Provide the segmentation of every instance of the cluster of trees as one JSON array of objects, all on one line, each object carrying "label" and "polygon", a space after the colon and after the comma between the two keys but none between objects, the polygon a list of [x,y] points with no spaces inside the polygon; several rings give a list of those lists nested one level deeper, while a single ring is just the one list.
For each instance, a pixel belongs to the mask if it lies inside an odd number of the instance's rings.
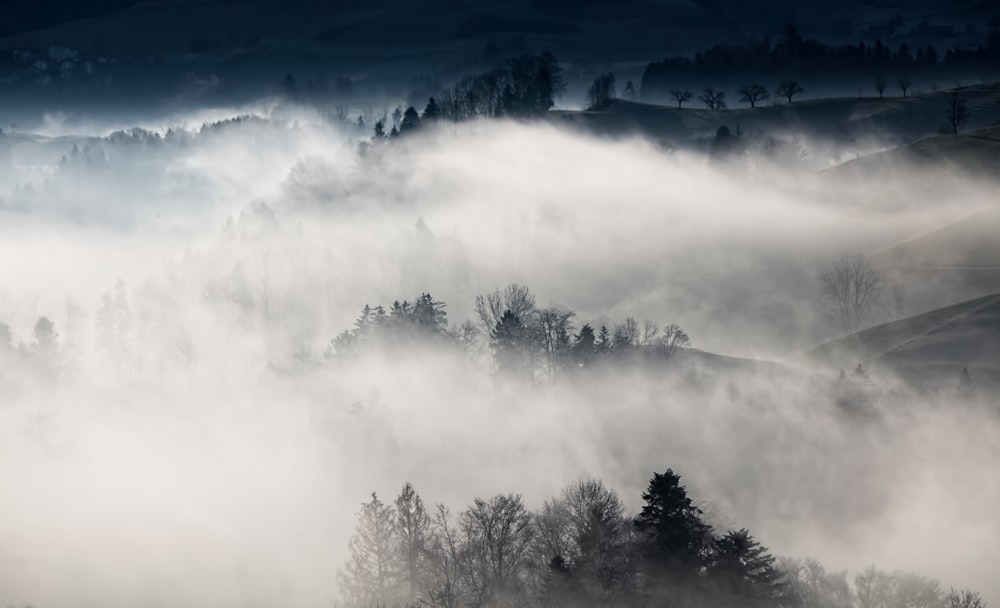
[{"label": "cluster of trees", "polygon": [[730,44],[714,46],[693,56],[674,56],[647,65],[641,80],[642,97],[651,101],[665,100],[678,84],[690,85],[708,78],[726,78],[753,75],[769,78],[780,78],[798,74],[807,74],[828,78],[840,75],[853,78],[860,74],[877,77],[883,91],[888,85],[884,74],[902,74],[896,81],[904,95],[912,84],[912,76],[930,77],[963,74],[982,77],[994,77],[1000,67],[1000,19],[991,25],[985,42],[975,48],[954,48],[942,54],[931,44],[913,49],[904,42],[894,50],[882,43],[833,46],[803,37],[794,25],[785,26],[775,43],[768,38],[744,45]]},{"label": "cluster of trees", "polygon": [[59,357],[60,353],[58,338],[54,323],[45,316],[40,316],[32,328],[32,342],[15,345],[11,328],[8,324],[0,322],[0,380],[3,380],[4,373],[12,371],[16,374],[22,372],[32,373],[42,380],[54,380],[58,375],[60,363]]},{"label": "cluster of trees", "polygon": [[369,349],[396,351],[401,346],[416,346],[429,343],[458,345],[468,350],[481,346],[488,347],[494,371],[499,375],[528,384],[554,380],[561,374],[591,366],[603,361],[645,358],[668,360],[692,343],[683,328],[675,324],[660,325],[649,320],[641,324],[630,316],[620,323],[595,327],[588,323],[576,328],[573,324],[574,312],[558,308],[541,308],[536,305],[534,296],[527,287],[512,283],[504,289],[477,296],[475,304],[479,325],[468,322],[458,326],[448,324],[444,304],[428,294],[421,294],[413,304],[396,301],[390,308],[365,306],[353,329],[343,332],[331,341],[328,356],[351,356]]},{"label": "cluster of trees", "polygon": [[484,73],[464,77],[452,87],[444,91],[440,100],[441,115],[455,121],[479,117],[529,117],[542,115],[554,106],[555,100],[565,91],[565,83],[559,62],[552,53],[546,51],[538,54],[525,54],[509,59],[502,65]]},{"label": "cluster of trees", "polygon": [[597,479],[574,481],[535,511],[529,510],[519,494],[499,494],[487,499],[477,498],[456,516],[443,504],[429,509],[409,482],[391,504],[374,495],[360,507],[355,533],[349,543],[350,556],[337,576],[347,607],[394,606],[425,606],[433,608],[539,607],[558,606],[672,606],[678,608],[705,606],[765,608],[986,608],[979,594],[967,590],[943,594],[939,583],[913,573],[887,573],[872,567],[857,574],[851,587],[844,572],[829,573],[816,561],[774,557],[747,529],[716,530],[689,495],[678,474],[670,469],[650,479],[638,514],[629,515],[618,493]]},{"label": "cluster of trees", "polygon": [[[431,96],[421,115],[412,105],[403,112],[399,107],[394,113],[391,128],[387,131],[387,116],[375,122],[373,142],[379,142],[417,130],[422,124],[439,119],[458,121],[480,118],[508,117],[513,118],[527,118],[542,115],[552,108],[556,100],[565,90],[566,86],[558,60],[548,51],[537,54],[527,54],[509,59],[502,65],[484,73],[462,77],[453,87],[445,89],[439,99]],[[363,126],[363,118],[359,118],[359,125]]]}]

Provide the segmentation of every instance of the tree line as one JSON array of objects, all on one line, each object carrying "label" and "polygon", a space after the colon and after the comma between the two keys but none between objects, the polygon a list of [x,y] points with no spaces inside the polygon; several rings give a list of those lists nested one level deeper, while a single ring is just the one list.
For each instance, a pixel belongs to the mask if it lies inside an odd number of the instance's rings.
[{"label": "tree line", "polygon": [[619,494],[597,479],[575,480],[533,512],[525,504],[521,495],[508,493],[476,499],[456,515],[443,503],[428,508],[415,488],[407,482],[393,502],[383,502],[375,493],[360,507],[346,562],[337,576],[346,607],[425,606],[429,608],[656,606],[683,608],[702,606],[765,608],[986,608],[980,595],[969,590],[944,592],[938,582],[914,573],[888,573],[872,567],[858,573],[850,586],[846,572],[827,572],[818,561],[776,557],[745,528],[718,530],[688,493],[677,472],[654,473],[643,493],[641,511],[629,515]]},{"label": "tree line", "polygon": [[475,307],[478,323],[467,321],[459,325],[450,325],[447,319],[446,304],[424,292],[413,301],[393,302],[390,307],[365,305],[352,329],[344,331],[330,342],[326,356],[333,358],[348,358],[368,352],[395,353],[429,345],[449,345],[471,350],[484,345],[489,352],[492,368],[498,375],[528,384],[553,381],[559,376],[610,361],[669,360],[691,345],[690,337],[679,325],[671,323],[663,325],[648,320],[640,324],[633,316],[612,325],[573,324],[575,312],[557,307],[538,307],[533,292],[523,285],[511,284],[505,288],[476,296]]},{"label": "tree line", "polygon": [[754,76],[784,81],[795,80],[800,74],[826,78],[841,76],[855,77],[859,74],[883,80],[882,90],[889,84],[886,75],[897,75],[896,81],[905,95],[915,76],[927,78],[964,74],[970,77],[994,78],[1000,68],[1000,19],[993,19],[983,43],[974,48],[952,48],[942,54],[932,43],[914,48],[904,42],[894,49],[877,40],[872,44],[834,46],[804,37],[793,24],[786,25],[774,43],[769,37],[746,44],[720,44],[690,56],[673,56],[647,64],[641,79],[641,97],[651,101],[665,101],[673,90],[710,78],[721,78]]}]

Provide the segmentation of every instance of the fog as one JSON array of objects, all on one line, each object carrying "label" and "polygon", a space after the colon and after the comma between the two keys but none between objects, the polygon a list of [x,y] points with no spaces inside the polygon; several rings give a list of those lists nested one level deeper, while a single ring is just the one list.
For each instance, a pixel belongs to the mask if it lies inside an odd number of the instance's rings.
[{"label": "fog", "polygon": [[[0,357],[0,599],[10,605],[331,605],[359,505],[375,491],[388,500],[411,481],[428,504],[443,502],[458,512],[478,496],[519,491],[533,509],[576,478],[594,476],[619,491],[632,511],[650,475],[670,467],[682,475],[690,493],[732,524],[747,527],[776,554],[818,558],[831,569],[914,570],[955,587],[971,587],[998,603],[1000,420],[993,402],[958,403],[946,392],[925,394],[884,375],[862,415],[837,405],[831,370],[807,368],[800,353],[838,334],[823,309],[820,275],[832,260],[848,252],[873,253],[989,207],[996,185],[961,176],[926,189],[915,172],[892,184],[859,178],[848,185],[818,174],[758,164],[751,169],[712,166],[698,151],[668,152],[641,138],[599,138],[547,125],[497,121],[439,125],[359,152],[356,135],[311,115],[257,107],[262,117],[198,128],[225,114],[167,118],[130,137],[107,135],[107,124],[53,123],[48,134],[62,137],[5,147],[0,212],[0,316],[20,350]],[[778,362],[717,367],[708,358],[656,371],[614,368],[593,376],[531,387],[512,385],[492,374],[485,339],[468,351],[431,347],[345,359],[331,356],[330,340],[352,327],[363,306],[414,298],[427,291],[446,303],[450,323],[477,322],[474,297],[512,283],[527,285],[541,306],[573,310],[573,324],[612,325],[630,316],[683,326],[698,351]],[[129,320],[115,349],[101,343],[97,320],[105,293],[128,301]],[[48,369],[30,357],[38,317],[54,322],[59,348]]]}]

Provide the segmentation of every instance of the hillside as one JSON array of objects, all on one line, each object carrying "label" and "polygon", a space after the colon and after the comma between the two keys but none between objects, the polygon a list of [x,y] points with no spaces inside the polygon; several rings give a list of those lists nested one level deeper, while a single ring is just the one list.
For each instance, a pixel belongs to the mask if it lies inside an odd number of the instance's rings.
[{"label": "hillside", "polygon": [[830,369],[849,369],[860,363],[877,370],[891,372],[914,385],[929,388],[951,386],[959,379],[963,368],[967,368],[974,381],[983,387],[1000,388],[1000,294],[993,294],[864,330],[843,338],[826,343],[806,353],[807,360]]},{"label": "hillside", "polygon": [[[701,108],[697,101],[682,109],[615,99],[599,111],[556,111],[551,113],[554,122],[588,130],[598,134],[615,136],[641,134],[655,139],[682,145],[700,141],[705,144],[720,126],[739,127],[745,134],[793,135],[834,143],[856,154],[888,144],[903,145],[937,134],[945,120],[950,90],[911,95],[907,97],[802,99],[790,103],[775,103],[758,107],[713,111]],[[1000,125],[1000,83],[961,87],[958,91],[967,101],[971,116],[964,129],[968,131],[984,129]],[[963,138],[962,143],[969,148],[968,154],[987,156],[995,149],[1000,132],[990,132],[985,139]]]}]

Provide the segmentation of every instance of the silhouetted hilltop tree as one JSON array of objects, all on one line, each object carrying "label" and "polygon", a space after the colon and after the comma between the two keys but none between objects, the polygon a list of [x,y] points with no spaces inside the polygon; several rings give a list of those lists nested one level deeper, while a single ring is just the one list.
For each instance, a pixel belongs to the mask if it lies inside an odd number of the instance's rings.
[{"label": "silhouetted hilltop tree", "polygon": [[907,76],[903,75],[897,78],[897,84],[901,91],[902,95],[904,98],[907,96],[907,92],[912,85],[912,80]]},{"label": "silhouetted hilltop tree", "polygon": [[884,98],[884,92],[888,84],[886,79],[880,75],[876,76],[873,82],[873,86],[878,93],[880,99]]},{"label": "silhouetted hilltop tree", "polygon": [[752,83],[741,86],[738,91],[741,96],[740,101],[743,103],[749,103],[751,108],[755,108],[757,103],[768,99],[770,96],[767,90],[763,85],[756,83]]},{"label": "silhouetted hilltop tree", "polygon": [[681,109],[683,104],[690,101],[693,97],[691,90],[681,89],[672,89],[670,92],[671,99],[677,103],[678,109]]},{"label": "silhouetted hilltop tree", "polygon": [[633,82],[630,80],[627,81],[623,91],[623,94],[626,100],[634,101],[638,98],[638,94],[636,90]]},{"label": "silhouetted hilltop tree", "polygon": [[609,72],[595,77],[587,92],[586,101],[588,110],[598,110],[605,106],[609,101],[617,96],[614,74]]},{"label": "silhouetted hilltop tree", "polygon": [[784,81],[776,88],[776,95],[785,98],[789,104],[791,104],[794,96],[805,91],[798,81],[792,80]]},{"label": "silhouetted hilltop tree", "polygon": [[956,591],[953,587],[948,594],[946,600],[946,608],[986,608],[986,604],[979,593],[968,589]]},{"label": "silhouetted hilltop tree", "polygon": [[574,363],[577,367],[582,368],[587,367],[597,354],[597,345],[596,338],[593,327],[589,324],[584,324],[573,339],[573,343],[571,347],[571,355]]},{"label": "silhouetted hilltop tree", "polygon": [[953,134],[957,134],[962,125],[967,121],[970,116],[967,103],[956,90],[949,96],[947,108],[947,119]]},{"label": "silhouetted hilltop tree", "polygon": [[698,99],[710,110],[722,110],[726,109],[725,92],[721,91],[717,91],[713,88],[705,88]]}]

